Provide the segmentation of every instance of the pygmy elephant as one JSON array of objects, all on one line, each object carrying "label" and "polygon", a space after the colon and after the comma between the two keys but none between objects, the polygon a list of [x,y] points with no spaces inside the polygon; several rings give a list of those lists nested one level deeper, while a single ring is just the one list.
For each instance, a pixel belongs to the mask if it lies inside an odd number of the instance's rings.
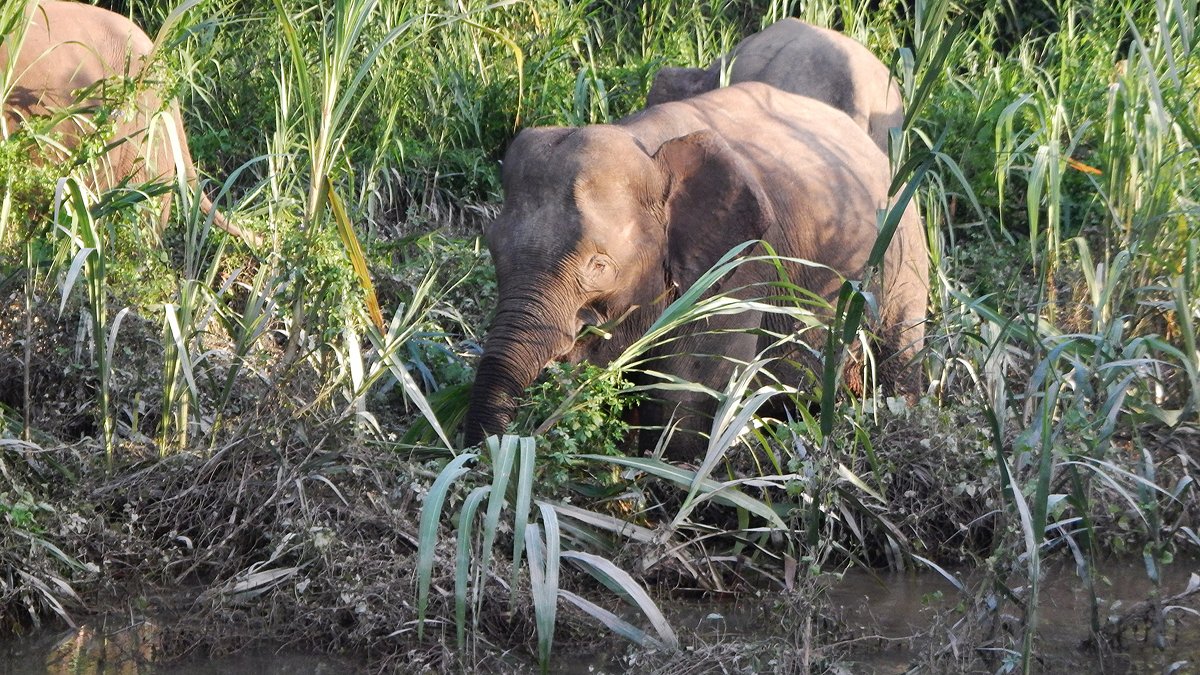
[{"label": "pygmy elephant", "polygon": [[902,99],[887,67],[860,43],[835,31],[810,25],[794,18],[785,18],[741,42],[731,54],[719,58],[707,68],[664,68],[656,74],[647,98],[647,106],[684,99],[717,88],[727,68],[729,83],[759,81],[789,92],[814,98],[845,112],[867,133],[886,154],[888,147],[888,130],[903,125],[904,116]]},{"label": "pygmy elephant", "polygon": [[[843,276],[860,278],[877,234],[877,209],[888,206],[889,162],[867,135],[844,114],[820,102],[759,83],[744,83],[653,107],[610,125],[524,129],[512,143],[503,164],[504,204],[500,215],[484,232],[496,267],[499,300],[480,362],[465,423],[465,442],[472,446],[486,434],[502,432],[514,416],[516,400],[549,361],[607,363],[643,334],[666,306],[733,247],[749,240],[766,240],[779,255],[809,260],[820,265],[786,264],[792,282],[827,299],[835,298]],[[928,255],[918,215],[909,205],[886,255],[877,295],[879,312],[870,327],[880,340],[880,380],[907,394],[920,385],[908,363],[922,346],[928,286]],[[720,388],[729,380],[735,361],[748,362],[768,344],[763,330],[786,335],[795,327],[775,312],[745,313],[713,317],[651,355],[654,370]],[[668,391],[655,420],[682,419],[688,431],[705,431],[713,410],[713,399]],[[722,282],[722,290],[747,289],[779,278],[774,266],[761,262],[742,265]],[[582,327],[609,324],[610,340],[580,334]],[[792,354],[779,361],[797,363]]]},{"label": "pygmy elephant", "polygon": [[[53,140],[38,149],[38,161],[57,161],[96,133],[107,150],[88,182],[98,191],[111,188],[128,179],[132,184],[173,180],[177,174],[172,134],[178,141],[180,165],[188,182],[194,184],[196,175],[177,104],[163,102],[143,75],[156,46],[146,34],[124,16],[85,3],[50,0],[30,0],[22,40],[20,28],[0,46],[0,72],[10,72],[11,88],[2,102],[5,137],[35,118],[56,115],[63,120],[54,127]],[[208,197],[201,195],[200,206],[217,226],[237,236],[247,236],[215,210]],[[163,196],[160,227],[169,217],[170,195]],[[96,117],[98,110],[115,105],[110,119]],[[127,82],[133,90],[122,89]]]}]

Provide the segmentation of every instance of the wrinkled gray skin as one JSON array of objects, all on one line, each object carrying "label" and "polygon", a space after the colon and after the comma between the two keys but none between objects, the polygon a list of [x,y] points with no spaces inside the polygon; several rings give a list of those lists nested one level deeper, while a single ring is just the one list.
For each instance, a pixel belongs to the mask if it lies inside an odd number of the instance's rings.
[{"label": "wrinkled gray skin", "polygon": [[[155,45],[141,29],[121,15],[84,3],[45,0],[30,3],[27,12],[29,23],[13,65],[14,86],[3,103],[5,133],[11,136],[26,120],[70,109],[82,113],[65,120],[55,127],[59,142],[68,150],[78,147],[82,138],[94,132],[90,110],[106,103],[103,91],[106,79],[127,77],[136,81],[152,54]],[[106,143],[114,144],[90,181],[90,187],[99,190],[109,189],[129,177],[131,185],[155,180],[167,182],[176,178],[175,157],[165,124],[172,125],[179,142],[180,154],[188,183],[195,184],[196,175],[177,104],[165,105],[149,85],[140,81],[137,95],[116,114],[121,115]],[[202,196],[200,207],[217,226],[237,236],[246,236],[215,210],[207,197]],[[13,46],[9,40],[0,48],[0,72],[9,67]],[[38,161],[57,162],[63,154],[50,147],[42,147]],[[170,194],[163,197],[160,227],[170,214]],[[80,90],[87,90],[85,99],[79,99]]]},{"label": "wrinkled gray skin", "polygon": [[904,120],[902,99],[888,69],[863,45],[838,32],[810,25],[793,18],[785,18],[741,42],[731,54],[720,58],[707,68],[664,68],[656,74],[647,98],[647,106],[685,99],[720,87],[722,71],[729,68],[729,84],[754,81],[763,82],[783,90],[817,99],[843,111],[871,136],[872,140],[886,153],[888,148],[888,129],[902,126]]},{"label": "wrinkled gray skin", "polygon": [[[526,129],[511,144],[503,165],[505,200],[501,214],[484,232],[496,266],[499,298],[474,386],[465,425],[465,442],[473,446],[486,434],[502,432],[513,417],[516,400],[547,364],[556,360],[607,363],[644,332],[665,306],[736,244],[762,237],[781,255],[814,260],[850,277],[860,276],[876,236],[876,210],[887,204],[890,175],[887,158],[847,116],[819,102],[758,83],[743,83],[648,109],[611,125]],[[908,208],[886,256],[876,332],[883,336],[881,378],[895,390],[909,392],[919,384],[912,368],[900,369],[923,344],[929,259],[916,210]],[[767,343],[752,335],[694,333],[669,346],[674,355],[660,354],[655,369],[722,388],[733,369],[727,358],[749,360]],[[713,411],[712,401],[675,393],[647,423],[682,418],[685,431],[707,430]],[[828,298],[835,298],[840,280],[831,271],[792,265],[791,280]],[[759,313],[711,318],[702,329],[766,327],[783,332],[791,327]],[[777,278],[766,264],[742,265],[721,287],[735,290],[757,280]],[[630,315],[612,331],[612,339],[575,339],[581,328],[618,318]],[[679,458],[696,450],[677,435],[670,454]]]}]

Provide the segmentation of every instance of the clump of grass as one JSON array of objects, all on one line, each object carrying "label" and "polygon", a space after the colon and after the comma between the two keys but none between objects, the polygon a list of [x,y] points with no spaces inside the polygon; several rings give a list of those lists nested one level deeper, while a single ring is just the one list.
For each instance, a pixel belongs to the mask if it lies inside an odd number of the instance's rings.
[{"label": "clump of grass", "polygon": [[[628,573],[601,556],[585,552],[563,551],[557,512],[552,504],[538,501],[539,522],[531,520],[530,507],[534,500],[536,442],[532,437],[492,436],[487,441],[492,474],[491,485],[475,487],[465,498],[460,511],[455,566],[455,620],[459,649],[465,648],[468,580],[474,578],[472,610],[473,634],[477,633],[485,595],[480,591],[490,582],[489,571],[511,475],[517,472],[517,482],[513,489],[513,541],[509,605],[528,602],[533,605],[538,643],[538,660],[543,672],[549,671],[559,598],[572,603],[606,625],[612,631],[638,643],[661,645],[673,649],[679,645],[674,632],[649,595]],[[441,515],[451,486],[470,471],[465,466],[479,457],[465,452],[447,463],[426,495],[421,517],[418,568],[418,638],[423,636]],[[656,630],[655,637],[609,610],[560,587],[560,573],[563,560],[574,562],[643,612]],[[482,541],[476,550],[471,537],[477,511],[486,497],[489,503],[483,521]],[[529,600],[518,600],[518,587],[523,553],[528,558]]]},{"label": "clump of grass", "polygon": [[627,392],[628,386],[617,373],[589,365],[571,366],[560,364],[550,368],[526,393],[529,404],[519,410],[513,425],[514,429],[534,429],[542,445],[540,483],[551,494],[555,487],[571,483],[592,490],[602,490],[612,485],[615,476],[588,472],[580,455],[590,453],[621,455],[625,449],[637,442],[623,415],[625,411],[637,405],[637,397]]}]

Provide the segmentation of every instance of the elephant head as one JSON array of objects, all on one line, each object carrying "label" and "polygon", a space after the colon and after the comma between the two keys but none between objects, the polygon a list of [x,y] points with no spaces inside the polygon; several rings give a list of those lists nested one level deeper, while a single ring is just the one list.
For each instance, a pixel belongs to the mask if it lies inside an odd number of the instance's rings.
[{"label": "elephant head", "polygon": [[[558,360],[607,363],[644,332],[676,288],[686,289],[726,251],[744,241],[759,238],[770,222],[770,205],[754,172],[716,133],[705,130],[679,136],[651,149],[620,126],[599,125],[582,128],[540,128],[523,131],[511,145],[503,165],[505,200],[502,212],[485,233],[496,267],[500,297],[478,370],[466,419],[465,442],[473,446],[486,434],[502,432],[513,417],[517,399],[548,363]],[[624,318],[608,339],[577,339],[582,328]]]},{"label": "elephant head", "polygon": [[656,72],[647,96],[646,106],[651,106],[666,102],[683,100],[717,88],[719,84],[719,70],[715,68],[704,69],[693,68],[666,67]]}]

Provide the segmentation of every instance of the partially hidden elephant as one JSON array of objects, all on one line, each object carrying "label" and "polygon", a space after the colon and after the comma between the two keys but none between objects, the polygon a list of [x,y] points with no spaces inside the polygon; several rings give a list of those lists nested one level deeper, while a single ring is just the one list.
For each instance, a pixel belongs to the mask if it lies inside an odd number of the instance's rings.
[{"label": "partially hidden elephant", "polygon": [[647,106],[683,99],[718,88],[727,69],[729,84],[754,81],[762,82],[789,92],[814,98],[843,111],[865,130],[883,151],[887,153],[889,129],[903,125],[904,115],[902,98],[888,68],[863,45],[839,32],[811,25],[794,18],[785,18],[742,41],[731,54],[719,58],[707,68],[663,68],[656,74],[647,97]]},{"label": "partially hidden elephant", "polygon": [[[93,134],[105,132],[100,140],[109,148],[87,182],[96,190],[110,189],[127,179],[132,184],[176,179],[176,157],[167,124],[178,140],[180,163],[188,183],[195,184],[196,175],[178,106],[161,100],[143,75],[156,47],[151,39],[131,21],[121,15],[85,3],[54,0],[34,0],[28,3],[23,39],[17,48],[11,35],[0,48],[0,72],[11,72],[11,88],[2,102],[6,134],[11,135],[35,118],[56,115],[65,118],[53,129],[54,141],[41,144],[35,159],[44,162],[59,161]],[[202,193],[199,206],[223,230],[254,243],[256,237],[229,222]],[[110,126],[97,124],[96,111],[113,103],[124,80],[136,88],[125,104],[116,106]],[[169,218],[171,198],[169,194],[163,197],[159,231]]]},{"label": "partially hidden elephant", "polygon": [[[652,107],[612,124],[524,129],[510,145],[502,166],[504,201],[501,213],[484,231],[498,280],[498,302],[477,372],[465,421],[464,442],[473,446],[487,434],[503,432],[513,418],[518,398],[544,367],[553,361],[608,363],[645,332],[665,307],[736,245],[752,240],[766,240],[780,256],[799,258],[823,265],[786,264],[792,282],[827,299],[836,298],[842,277],[860,278],[877,237],[877,210],[889,206],[889,161],[863,130],[842,113],[818,101],[751,81]],[[887,250],[876,293],[878,313],[869,325],[879,340],[879,379],[895,392],[910,394],[920,387],[920,372],[909,363],[922,347],[928,288],[928,254],[920,219],[910,203]],[[775,312],[748,312],[713,317],[652,354],[652,369],[720,389],[728,380],[737,361],[748,362],[771,343],[759,328],[786,335],[796,327]],[[642,421],[663,424],[674,418],[693,440],[711,424],[713,398],[670,390]],[[720,286],[727,292],[778,279],[776,269],[763,261],[740,265]],[[612,323],[609,340],[581,334],[581,328]],[[696,443],[672,443],[670,454],[679,458],[696,449]],[[776,363],[798,363],[802,357],[790,353]]]}]

